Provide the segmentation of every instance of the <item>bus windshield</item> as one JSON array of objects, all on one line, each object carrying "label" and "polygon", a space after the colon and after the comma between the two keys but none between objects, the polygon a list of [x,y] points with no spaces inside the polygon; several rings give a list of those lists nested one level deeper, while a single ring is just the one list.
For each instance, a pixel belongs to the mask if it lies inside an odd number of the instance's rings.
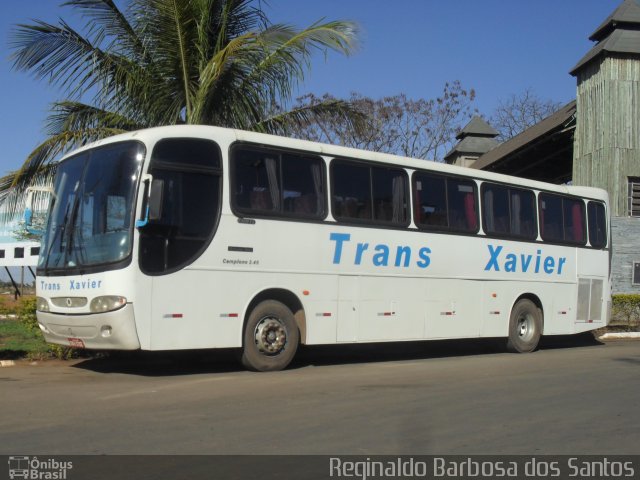
[{"label": "bus windshield", "polygon": [[139,142],[130,141],[112,144],[85,151],[62,162],[58,167],[47,227],[42,241],[42,254],[38,263],[39,274],[51,274],[57,272],[84,271],[89,267],[96,267],[119,262],[128,258],[131,253],[135,197],[145,150]]}]

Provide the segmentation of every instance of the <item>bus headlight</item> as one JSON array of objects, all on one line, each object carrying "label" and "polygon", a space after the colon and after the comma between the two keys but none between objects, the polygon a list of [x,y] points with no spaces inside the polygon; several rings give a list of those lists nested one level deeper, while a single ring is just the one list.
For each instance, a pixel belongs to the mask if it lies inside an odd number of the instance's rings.
[{"label": "bus headlight", "polygon": [[36,297],[36,310],[38,311],[45,312],[49,312],[50,310],[49,304],[47,300],[48,299],[46,299],[42,297]]},{"label": "bus headlight", "polygon": [[125,306],[127,302],[126,298],[119,296],[100,296],[95,298],[91,301],[90,308],[90,313],[101,313],[108,312],[116,310]]}]

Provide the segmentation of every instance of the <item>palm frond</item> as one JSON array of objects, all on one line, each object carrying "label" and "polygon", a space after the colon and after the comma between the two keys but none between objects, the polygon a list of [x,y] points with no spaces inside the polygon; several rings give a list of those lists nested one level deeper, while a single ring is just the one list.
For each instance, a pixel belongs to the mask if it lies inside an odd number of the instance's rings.
[{"label": "palm frond", "polygon": [[142,39],[123,13],[117,6],[113,0],[68,0],[61,5],[75,7],[88,21],[87,26],[88,30],[87,35],[93,39],[110,39],[108,50],[118,52],[146,63],[150,60]]},{"label": "palm frond", "polygon": [[247,73],[241,71],[242,63],[238,61],[239,58],[246,61],[248,57],[257,56],[256,47],[256,33],[250,32],[231,40],[210,59],[201,72],[198,87],[194,99],[194,108],[191,115],[187,120],[188,123],[202,123],[205,117],[205,109],[211,106],[209,101],[211,97],[215,95],[215,88],[220,85],[224,86],[226,82],[222,80],[224,75],[233,69],[233,78],[237,80]]},{"label": "palm frond", "polygon": [[290,98],[297,83],[303,80],[305,71],[309,67],[312,54],[316,52],[326,52],[332,50],[349,55],[355,47],[355,43],[357,28],[353,22],[337,22],[317,23],[304,30],[298,31],[287,25],[274,25],[261,32],[258,40],[264,47],[265,55],[260,62],[255,63],[250,74],[246,77],[246,82],[260,82],[266,84],[270,91],[271,95],[282,98]]},{"label": "palm frond", "polygon": [[72,149],[103,137],[139,128],[190,122],[287,134],[293,126],[319,118],[335,118],[352,128],[359,128],[362,119],[352,107],[343,102],[320,104],[285,112],[274,107],[288,104],[295,88],[304,78],[314,54],[334,51],[348,55],[355,49],[356,27],[352,22],[318,22],[303,30],[284,25],[271,25],[262,7],[266,0],[127,0],[125,9],[118,8],[119,0],[66,0],[64,5],[73,8],[86,19],[84,30],[77,31],[61,19],[56,25],[40,21],[15,27],[10,39],[13,67],[63,88],[66,96],[53,106],[45,128],[49,137],[29,155],[20,171],[11,176],[10,186],[24,188],[34,174]]},{"label": "palm frond", "polygon": [[282,135],[291,135],[295,130],[306,127],[311,124],[321,123],[325,121],[330,120],[341,123],[349,130],[357,132],[365,132],[368,126],[368,118],[350,102],[337,99],[324,99],[318,102],[301,106],[297,108],[275,114],[254,125],[252,130],[267,133]]},{"label": "palm frond", "polygon": [[12,187],[16,187],[19,189],[29,186],[33,174],[53,161],[66,153],[87,143],[125,132],[121,129],[105,127],[96,127],[80,130],[66,130],[51,136],[32,151],[23,164],[20,170],[13,175]]},{"label": "palm frond", "polygon": [[72,96],[85,89],[87,85],[80,79],[90,76],[92,65],[102,52],[97,49],[85,38],[63,21],[57,26],[37,20],[34,25],[18,25],[13,35],[9,45],[17,50],[10,57],[13,61],[14,68],[21,70],[30,70],[36,77],[49,79],[52,84],[56,84],[68,90]]},{"label": "palm frond", "polygon": [[124,131],[131,131],[141,129],[146,125],[138,123],[131,119],[117,112],[113,112],[80,102],[68,101],[53,103],[52,112],[48,118],[46,130],[49,135],[57,135],[62,132],[69,131],[95,131],[96,128]]}]

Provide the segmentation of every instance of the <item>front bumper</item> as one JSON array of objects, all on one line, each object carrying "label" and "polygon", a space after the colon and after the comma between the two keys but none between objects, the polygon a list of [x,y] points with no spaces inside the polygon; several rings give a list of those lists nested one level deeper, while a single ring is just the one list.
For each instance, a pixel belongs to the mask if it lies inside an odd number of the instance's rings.
[{"label": "front bumper", "polygon": [[37,318],[46,341],[50,343],[90,349],[136,350],[140,348],[140,344],[135,324],[134,311],[132,304],[128,304],[116,311],[96,314],[70,315],[37,311]]}]

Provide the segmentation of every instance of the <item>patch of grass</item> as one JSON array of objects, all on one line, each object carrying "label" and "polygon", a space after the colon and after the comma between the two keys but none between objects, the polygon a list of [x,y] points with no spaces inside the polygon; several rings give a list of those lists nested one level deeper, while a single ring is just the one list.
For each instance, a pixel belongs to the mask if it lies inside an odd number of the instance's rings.
[{"label": "patch of grass", "polygon": [[[36,299],[32,296],[25,296],[8,308],[5,302],[0,302],[0,312],[5,318],[0,320],[0,359],[15,359],[24,358],[38,360],[49,358],[68,359],[73,358],[84,352],[61,346],[46,343],[38,325],[36,317]],[[16,317],[10,319],[9,314]]]},{"label": "patch of grass", "polygon": [[19,321],[14,319],[0,320],[0,359],[16,359],[25,357],[35,359],[50,357],[49,348],[41,333],[34,331]]}]

